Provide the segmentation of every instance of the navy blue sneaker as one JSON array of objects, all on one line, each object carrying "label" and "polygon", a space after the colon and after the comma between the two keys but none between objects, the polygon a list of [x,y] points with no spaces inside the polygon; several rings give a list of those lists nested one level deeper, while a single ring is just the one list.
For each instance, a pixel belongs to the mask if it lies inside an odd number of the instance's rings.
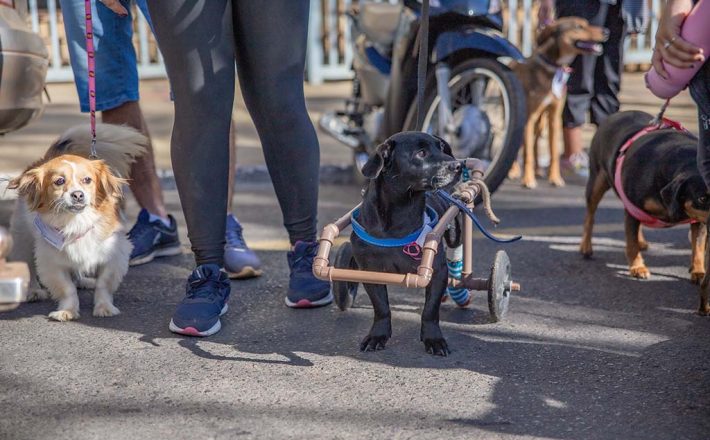
[{"label": "navy blue sneaker", "polygon": [[224,253],[224,262],[225,270],[230,278],[237,279],[242,279],[256,277],[262,274],[260,259],[253,251],[249,249],[243,237],[242,228],[235,216],[228,214],[226,222],[226,243]]},{"label": "navy blue sneaker", "polygon": [[169,324],[169,328],[171,332],[192,336],[209,336],[218,332],[221,328],[220,316],[227,312],[227,303],[230,293],[230,284],[226,273],[220,270],[219,266],[212,264],[206,264],[197,267],[189,277],[187,281],[186,296],[178,306]]},{"label": "navy blue sneaker", "polygon": [[170,220],[170,226],[166,227],[162,221],[158,220],[151,222],[149,213],[144,209],[142,209],[135,224],[129,232],[128,237],[133,246],[129,262],[131,266],[139,265],[147,263],[158,257],[178,255],[182,252],[175,219],[170,215],[168,216]]},{"label": "navy blue sneaker", "polygon": [[308,242],[300,241],[296,243],[293,251],[288,252],[287,257],[290,270],[289,288],[287,296],[285,300],[287,306],[294,308],[307,308],[323,306],[331,303],[333,300],[330,283],[326,281],[319,280],[314,276],[312,267],[314,258],[317,254],[318,242]]}]

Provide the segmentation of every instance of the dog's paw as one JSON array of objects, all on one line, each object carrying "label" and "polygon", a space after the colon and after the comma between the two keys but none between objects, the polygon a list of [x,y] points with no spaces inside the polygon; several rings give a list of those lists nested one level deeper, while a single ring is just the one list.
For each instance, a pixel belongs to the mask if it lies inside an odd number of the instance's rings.
[{"label": "dog's paw", "polygon": [[521,178],[522,172],[520,166],[515,163],[514,164],[511,168],[508,173],[508,178],[512,180],[517,180]]},{"label": "dog's paw", "polygon": [[427,352],[428,353],[435,356],[441,356],[446,357],[450,352],[446,340],[443,338],[433,338],[431,339],[424,339],[424,345]]},{"label": "dog's paw", "polygon": [[389,337],[385,335],[378,335],[368,334],[363,340],[360,345],[360,351],[378,351],[384,349]]},{"label": "dog's paw", "polygon": [[523,178],[522,182],[521,183],[523,188],[530,189],[535,189],[537,186],[537,182],[535,178],[531,178]]},{"label": "dog's paw", "polygon": [[55,321],[64,322],[74,320],[79,318],[79,314],[78,311],[66,310],[59,310],[49,313],[48,318]]},{"label": "dog's paw", "polygon": [[45,289],[37,287],[38,288],[31,288],[28,293],[27,300],[29,302],[34,302],[46,300],[50,298],[49,292]]},{"label": "dog's paw", "polygon": [[99,303],[95,305],[93,311],[93,316],[100,317],[107,317],[114,316],[120,314],[120,310],[111,303]]},{"label": "dog's paw", "polygon": [[698,310],[698,314],[701,316],[710,316],[710,305],[701,303],[701,304]]},{"label": "dog's paw", "polygon": [[643,279],[647,279],[650,278],[650,273],[649,269],[645,266],[641,265],[643,266],[639,266],[631,267],[629,270],[631,276],[635,278]]},{"label": "dog's paw", "polygon": [[703,271],[692,271],[692,268],[691,271],[691,282],[698,285],[700,284],[705,276],[705,272]]},{"label": "dog's paw", "polygon": [[591,242],[588,243],[583,241],[580,245],[580,252],[584,259],[591,259],[593,255],[593,248]]},{"label": "dog's paw", "polygon": [[551,185],[555,187],[563,187],[565,186],[565,182],[562,177],[558,177],[550,177],[548,180]]}]

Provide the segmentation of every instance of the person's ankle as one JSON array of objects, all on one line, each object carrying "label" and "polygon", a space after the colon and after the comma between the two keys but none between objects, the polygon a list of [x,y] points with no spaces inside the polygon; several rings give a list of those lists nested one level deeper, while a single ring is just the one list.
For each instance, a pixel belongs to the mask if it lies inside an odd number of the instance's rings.
[{"label": "person's ankle", "polygon": [[166,212],[164,215],[157,214],[151,213],[153,212],[148,211],[149,217],[149,222],[162,221],[163,225],[169,228],[171,225],[171,221]]}]

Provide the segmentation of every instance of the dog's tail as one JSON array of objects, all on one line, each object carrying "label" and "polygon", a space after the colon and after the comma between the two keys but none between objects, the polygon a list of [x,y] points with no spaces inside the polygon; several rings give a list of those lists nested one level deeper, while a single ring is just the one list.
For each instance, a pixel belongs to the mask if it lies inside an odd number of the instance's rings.
[{"label": "dog's tail", "polygon": [[[97,157],[107,163],[114,173],[119,177],[128,178],[131,164],[139,157],[146,153],[149,142],[148,138],[136,130],[130,127],[110,124],[97,124],[96,132],[97,134],[96,149]],[[91,148],[91,133],[88,125],[81,125],[69,129],[50,147],[45,156],[45,160],[65,154],[72,154],[84,157],[89,157]]]}]

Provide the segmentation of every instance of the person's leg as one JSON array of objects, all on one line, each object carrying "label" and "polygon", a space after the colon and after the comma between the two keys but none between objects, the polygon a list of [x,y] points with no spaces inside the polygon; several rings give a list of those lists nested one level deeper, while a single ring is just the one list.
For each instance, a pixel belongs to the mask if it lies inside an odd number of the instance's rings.
[{"label": "person's leg", "polygon": [[172,163],[179,195],[188,228],[188,232],[197,265],[214,264],[222,266],[229,169],[229,137],[234,91],[235,71],[231,27],[225,16],[229,9],[227,0],[195,1],[156,0],[148,2],[153,24],[169,77],[174,96],[175,118],[171,142]]},{"label": "person's leg", "polygon": [[291,274],[287,304],[294,307],[307,307],[328,304],[332,299],[329,283],[315,279],[311,267],[316,248],[317,205],[319,176],[319,146],[315,131],[306,109],[303,84],[307,41],[309,6],[309,0],[273,0],[266,8],[261,2],[237,1],[233,3],[235,50],[240,83],[245,102],[259,134],[266,160],[293,249],[288,255]]},{"label": "person's leg", "polygon": [[[563,141],[564,147],[562,164],[564,168],[571,168],[575,171],[584,174],[587,170],[588,164],[584,151],[582,140],[582,127],[589,112],[594,91],[594,75],[597,57],[590,55],[579,55],[571,65],[572,70],[567,86],[566,100],[562,115],[563,123]],[[558,17],[577,16],[587,19],[591,24],[603,26],[607,8],[605,3],[593,0],[575,2],[565,1],[558,1],[556,5]]]},{"label": "person's leg", "polygon": [[618,4],[609,6],[604,25],[609,30],[609,38],[603,45],[603,53],[596,64],[594,74],[594,92],[591,104],[591,122],[597,126],[602,123],[612,114],[616,113],[620,107],[618,96],[620,89],[620,83],[623,67],[623,59],[624,41],[626,34],[626,28],[621,12],[621,6]]},{"label": "person's leg", "polygon": [[226,312],[230,286],[226,273],[222,271],[227,207],[229,164],[229,139],[235,80],[235,71],[231,24],[231,11],[227,0],[151,0],[149,6],[153,26],[165,63],[174,97],[175,117],[171,142],[172,165],[197,267],[188,280],[187,294],[174,313],[169,327],[172,332],[197,336],[208,336],[220,330],[221,326],[219,317]]},{"label": "person's leg", "polygon": [[[164,203],[162,190],[156,173],[152,143],[149,142],[147,153],[136,161],[131,168],[131,178],[129,182],[129,187],[138,204],[150,213],[167,220],[168,216]],[[118,125],[127,125],[136,129],[150,139],[149,132],[138,101],[129,101],[115,108],[104,110],[101,115],[103,122]]]}]

